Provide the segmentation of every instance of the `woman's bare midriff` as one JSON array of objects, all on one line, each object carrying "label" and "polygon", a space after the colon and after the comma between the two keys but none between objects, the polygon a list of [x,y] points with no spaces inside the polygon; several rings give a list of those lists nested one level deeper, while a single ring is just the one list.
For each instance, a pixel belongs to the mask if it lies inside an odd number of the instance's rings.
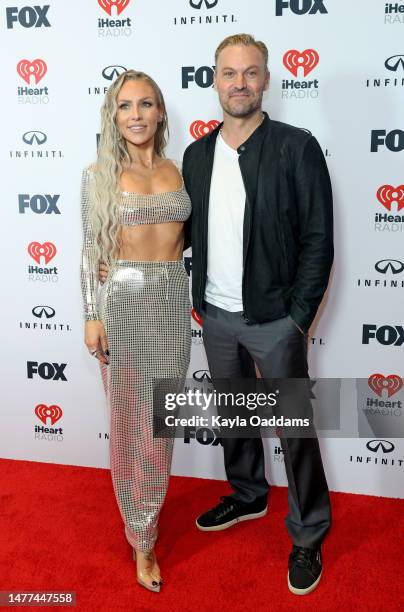
[{"label": "woman's bare midriff", "polygon": [[184,235],[184,224],[179,222],[169,222],[171,223],[152,224],[132,226],[125,226],[121,228],[120,239],[121,246],[119,252],[118,259],[133,261],[177,261],[182,259]]}]

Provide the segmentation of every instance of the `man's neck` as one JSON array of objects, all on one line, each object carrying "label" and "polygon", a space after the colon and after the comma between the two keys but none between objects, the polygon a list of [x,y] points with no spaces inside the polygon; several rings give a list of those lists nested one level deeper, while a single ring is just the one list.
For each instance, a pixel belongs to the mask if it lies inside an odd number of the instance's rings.
[{"label": "man's neck", "polygon": [[246,141],[262,122],[264,117],[262,109],[256,109],[258,110],[248,117],[236,118],[224,113],[224,121],[221,130],[221,135],[227,144],[234,149],[237,149],[242,143]]}]

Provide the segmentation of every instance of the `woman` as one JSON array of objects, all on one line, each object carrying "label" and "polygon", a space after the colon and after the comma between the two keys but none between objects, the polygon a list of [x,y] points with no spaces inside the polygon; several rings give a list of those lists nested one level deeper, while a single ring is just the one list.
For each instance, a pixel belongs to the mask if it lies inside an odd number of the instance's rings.
[{"label": "woman", "polygon": [[[178,389],[182,385],[188,367],[191,341],[188,279],[182,260],[184,241],[184,223],[190,215],[191,205],[180,174],[174,163],[164,158],[167,117],[163,96],[157,84],[146,74],[130,70],[119,76],[107,92],[103,107],[100,144],[96,163],[83,173],[81,198],[83,229],[81,276],[85,321],[85,342],[89,352],[100,361],[104,385],[111,411],[110,453],[113,486],[125,527],[126,536],[132,547],[137,566],[137,579],[141,585],[155,592],[160,591],[161,577],[154,551],[159,513],[166,494],[171,463],[173,437],[153,438],[153,378],[171,378]],[[105,261],[110,269],[107,281],[98,294],[98,261]]]}]

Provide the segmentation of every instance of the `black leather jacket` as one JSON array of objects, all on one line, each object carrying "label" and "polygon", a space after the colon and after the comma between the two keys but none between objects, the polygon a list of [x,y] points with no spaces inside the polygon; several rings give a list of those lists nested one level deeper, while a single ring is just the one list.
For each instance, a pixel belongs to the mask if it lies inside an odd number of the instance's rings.
[{"label": "black leather jacket", "polygon": [[[331,183],[324,156],[316,139],[307,131],[270,119],[266,113],[263,122],[238,149],[240,167],[246,193],[243,235],[243,263],[242,294],[245,320],[250,324],[267,322],[289,314],[303,330],[307,330],[312,323],[327,286],[333,259],[333,219]],[[208,135],[192,143],[185,151],[183,163],[184,182],[192,202],[192,214],[186,229],[186,247],[189,240],[192,226],[192,280],[194,309],[200,313],[203,304],[207,274],[207,244],[209,195],[216,139],[221,125]]]}]

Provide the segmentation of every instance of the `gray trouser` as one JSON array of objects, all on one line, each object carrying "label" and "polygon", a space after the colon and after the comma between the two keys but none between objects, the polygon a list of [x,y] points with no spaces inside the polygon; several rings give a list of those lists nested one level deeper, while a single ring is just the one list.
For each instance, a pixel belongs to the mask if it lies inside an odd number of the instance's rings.
[{"label": "gray trouser", "polygon": [[[247,324],[241,312],[229,312],[205,302],[203,313],[204,342],[212,380],[254,377],[254,361],[264,379],[308,378],[307,353],[307,337],[297,327],[290,316],[262,324]],[[307,547],[319,546],[330,526],[331,514],[328,489],[322,463],[318,440],[313,430],[312,437],[281,437],[280,442],[283,450],[288,484],[289,512],[285,520],[288,531],[294,544]],[[222,437],[227,478],[234,491],[234,497],[248,503],[267,496],[269,488],[265,475],[264,452],[261,438],[232,438]],[[296,415],[301,416],[305,409],[296,405]]]}]

